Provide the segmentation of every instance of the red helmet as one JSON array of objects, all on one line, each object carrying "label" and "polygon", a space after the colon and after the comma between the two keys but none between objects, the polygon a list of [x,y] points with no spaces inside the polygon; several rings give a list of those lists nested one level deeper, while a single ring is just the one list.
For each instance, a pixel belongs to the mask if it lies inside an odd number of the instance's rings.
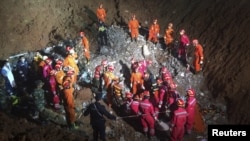
[{"label": "red helmet", "polygon": [[64,81],[62,85],[63,85],[63,88],[70,88],[70,81],[68,80],[66,81]]},{"label": "red helmet", "polygon": [[81,37],[85,35],[84,32],[80,32],[80,35]]},{"label": "red helmet", "polygon": [[48,58],[44,61],[48,64],[52,62],[53,61],[49,58]]},{"label": "red helmet", "polygon": [[171,79],[173,78],[169,75],[164,75],[163,81],[164,80],[166,82],[173,80]]},{"label": "red helmet", "polygon": [[102,68],[99,64],[98,66],[96,66],[95,70],[97,71],[101,71],[101,67]]},{"label": "red helmet", "polygon": [[66,48],[66,52],[67,50],[69,52],[72,48],[73,47],[67,46]]},{"label": "red helmet", "polygon": [[169,23],[168,26],[169,27],[173,27],[173,23]]},{"label": "red helmet", "polygon": [[196,45],[199,43],[197,39],[195,39],[191,42]]},{"label": "red helmet", "polygon": [[126,92],[125,96],[126,94],[126,98],[132,98],[133,94],[132,96],[132,93],[128,92]]},{"label": "red helmet", "polygon": [[191,97],[195,96],[195,90],[191,88],[187,90],[187,94],[190,98]]},{"label": "red helmet", "polygon": [[57,59],[56,64],[62,65],[63,63],[63,61],[62,60],[58,60]]},{"label": "red helmet", "polygon": [[145,92],[144,90],[144,96],[150,96],[150,92],[146,90]]},{"label": "red helmet", "polygon": [[165,67],[162,67],[161,73],[162,72],[163,73],[167,73],[168,71],[169,70]]},{"label": "red helmet", "polygon": [[109,63],[108,62],[105,58],[105,60],[102,60],[101,64],[105,66]]},{"label": "red helmet", "polygon": [[182,107],[186,106],[185,105],[185,103],[183,99],[178,99],[177,102],[177,106]]},{"label": "red helmet", "polygon": [[172,89],[176,89],[177,88],[177,84],[173,82],[169,84],[169,87]]},{"label": "red helmet", "polygon": [[55,65],[55,69],[60,69],[62,66],[63,65],[57,64]]},{"label": "red helmet", "polygon": [[158,85],[162,84],[164,82],[160,79],[158,79],[157,82]]},{"label": "red helmet", "polygon": [[74,71],[72,70],[68,70],[66,74],[69,76],[73,75],[74,73]]},{"label": "red helmet", "polygon": [[109,71],[114,71],[114,66],[113,65],[109,65],[108,68]]}]

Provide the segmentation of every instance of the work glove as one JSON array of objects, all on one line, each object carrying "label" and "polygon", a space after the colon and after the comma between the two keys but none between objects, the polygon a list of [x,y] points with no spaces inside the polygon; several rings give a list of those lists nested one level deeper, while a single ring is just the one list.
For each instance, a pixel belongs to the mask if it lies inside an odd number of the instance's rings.
[{"label": "work glove", "polygon": [[144,90],[145,90],[145,86],[144,88],[143,84],[141,88]]},{"label": "work glove", "polygon": [[159,32],[157,35],[158,39],[160,36]]},{"label": "work glove", "polygon": [[163,106],[160,104],[159,103],[158,108],[161,108]]},{"label": "work glove", "polygon": [[157,116],[154,116],[154,118],[157,122],[158,119]]},{"label": "work glove", "polygon": [[132,88],[132,83],[130,83],[130,87]]},{"label": "work glove", "polygon": [[131,30],[128,31],[131,32]]}]

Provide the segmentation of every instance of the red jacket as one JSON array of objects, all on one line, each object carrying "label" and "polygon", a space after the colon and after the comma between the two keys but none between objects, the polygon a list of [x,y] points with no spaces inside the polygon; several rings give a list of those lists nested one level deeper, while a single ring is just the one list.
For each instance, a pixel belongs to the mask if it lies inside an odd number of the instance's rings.
[{"label": "red jacket", "polygon": [[133,100],[130,105],[130,106],[132,113],[137,115],[139,111],[139,103],[140,105],[139,101],[137,101]]},{"label": "red jacket", "polygon": [[144,116],[154,116],[155,115],[154,108],[152,104],[149,100],[150,99],[143,99],[145,100],[141,101],[139,106],[140,110],[140,111],[143,115]]}]

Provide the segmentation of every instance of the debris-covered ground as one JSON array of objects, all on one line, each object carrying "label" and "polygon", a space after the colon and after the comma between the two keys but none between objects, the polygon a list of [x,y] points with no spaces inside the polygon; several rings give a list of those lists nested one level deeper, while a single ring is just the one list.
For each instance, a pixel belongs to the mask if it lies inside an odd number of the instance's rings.
[{"label": "debris-covered ground", "polygon": [[[181,94],[190,86],[194,87],[197,91],[197,96],[203,117],[206,124],[220,124],[227,123],[227,118],[230,124],[249,124],[249,112],[248,107],[249,95],[249,63],[250,59],[249,54],[249,32],[249,1],[245,0],[239,1],[232,0],[224,1],[213,1],[215,2],[194,0],[190,1],[184,0],[165,1],[159,0],[152,1],[146,0],[128,0],[124,1],[110,0],[103,1],[108,14],[107,21],[108,25],[117,25],[109,28],[109,38],[110,44],[102,49],[101,54],[96,54],[97,46],[96,36],[97,32],[95,24],[96,20],[95,11],[100,0],[83,1],[79,0],[72,1],[50,0],[41,1],[27,0],[20,1],[2,0],[0,6],[0,15],[1,19],[0,26],[0,44],[1,50],[0,55],[1,61],[13,55],[30,52],[32,57],[33,51],[40,50],[49,47],[46,51],[49,51],[54,45],[58,49],[60,53],[64,51],[63,41],[76,45],[77,43],[80,30],[84,30],[89,38],[91,46],[91,64],[85,68],[91,73],[85,73],[84,75],[92,74],[95,65],[99,63],[102,58],[106,58],[110,61],[115,61],[117,76],[121,69],[126,72],[131,58],[143,59],[143,47],[146,43],[144,39],[145,33],[141,34],[140,39],[137,45],[129,41],[126,29],[122,31],[131,15],[135,12],[144,30],[147,28],[153,18],[157,17],[161,27],[161,34],[164,34],[164,29],[169,22],[173,22],[176,33],[176,40],[178,40],[178,31],[184,27],[191,39],[198,38],[201,42],[204,48],[205,57],[203,74],[194,75],[186,70],[175,56],[171,58],[164,53],[159,45],[156,49],[152,51],[148,58],[155,61],[149,69],[153,72],[157,72],[161,65],[166,65],[173,75]],[[51,117],[49,122],[42,122],[34,121],[29,118],[6,114],[1,112],[0,117],[0,140],[6,141],[13,140],[22,141],[26,140],[47,141],[58,140],[62,141],[77,140],[86,140],[91,139],[92,130],[90,126],[88,117],[81,117],[77,120],[81,128],[77,131],[68,131],[64,123],[63,111],[59,112],[55,112],[48,107],[48,113]],[[132,125],[126,119],[113,122],[108,122],[108,140],[145,140],[138,128]],[[80,90],[77,96],[78,117],[81,112],[82,102],[90,102],[92,95],[89,89],[80,85]],[[194,133],[190,136],[185,136],[185,141],[203,140],[201,138],[206,138],[206,134],[198,134]],[[159,131],[157,133],[158,139],[167,140],[168,133]],[[83,62],[80,62],[81,69],[84,69]],[[25,108],[24,111],[20,111],[27,115]],[[190,62],[192,54],[189,54]],[[146,44],[148,45],[151,50],[151,44]],[[129,85],[125,82],[125,86]]]}]

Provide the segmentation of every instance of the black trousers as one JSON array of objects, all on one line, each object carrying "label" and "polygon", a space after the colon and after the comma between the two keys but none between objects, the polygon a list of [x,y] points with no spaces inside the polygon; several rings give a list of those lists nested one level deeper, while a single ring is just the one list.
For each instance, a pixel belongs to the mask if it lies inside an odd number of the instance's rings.
[{"label": "black trousers", "polygon": [[102,141],[106,141],[105,126],[105,121],[103,120],[102,120],[92,123],[93,135],[93,137],[94,141],[98,141],[98,136],[101,140]]}]

